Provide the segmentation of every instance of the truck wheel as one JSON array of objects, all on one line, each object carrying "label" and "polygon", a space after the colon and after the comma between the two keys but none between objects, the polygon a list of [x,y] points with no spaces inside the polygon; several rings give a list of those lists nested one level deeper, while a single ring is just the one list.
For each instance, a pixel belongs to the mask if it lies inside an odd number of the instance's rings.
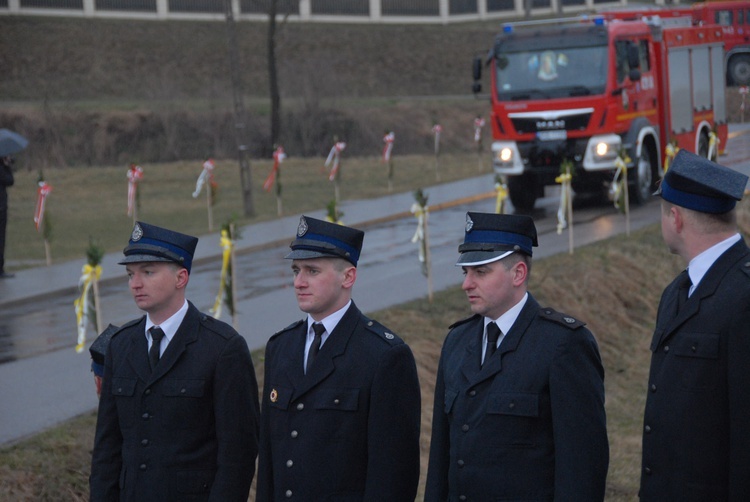
[{"label": "truck wheel", "polygon": [[739,86],[745,86],[750,85],[750,54],[738,54],[731,58],[728,65],[728,74],[733,84]]},{"label": "truck wheel", "polygon": [[532,213],[537,195],[536,181],[533,175],[527,174],[516,176],[508,176],[508,189],[510,199],[516,211],[520,213]]},{"label": "truck wheel", "polygon": [[707,134],[701,133],[699,138],[697,155],[704,158],[708,158],[709,144],[709,139]]},{"label": "truck wheel", "polygon": [[643,204],[651,198],[653,192],[654,178],[654,169],[652,163],[652,157],[649,148],[644,146],[634,170],[635,184],[631,193],[632,200],[637,204]]}]

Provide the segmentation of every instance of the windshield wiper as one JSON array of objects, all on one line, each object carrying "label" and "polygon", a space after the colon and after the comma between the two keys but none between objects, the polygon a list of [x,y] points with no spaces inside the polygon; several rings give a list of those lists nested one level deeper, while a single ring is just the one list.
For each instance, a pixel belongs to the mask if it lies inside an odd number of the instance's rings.
[{"label": "windshield wiper", "polygon": [[569,96],[584,96],[592,94],[591,89],[588,89],[590,88],[584,86],[578,85],[579,86],[574,86],[569,92]]}]

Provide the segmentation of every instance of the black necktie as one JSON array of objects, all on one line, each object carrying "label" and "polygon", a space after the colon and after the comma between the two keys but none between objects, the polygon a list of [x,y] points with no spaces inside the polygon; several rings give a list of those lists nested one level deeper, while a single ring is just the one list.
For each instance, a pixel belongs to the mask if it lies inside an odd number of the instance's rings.
[{"label": "black necktie", "polygon": [[157,364],[160,358],[160,344],[162,339],[165,335],[163,331],[160,327],[154,326],[149,331],[151,335],[152,341],[152,345],[149,351],[149,359],[152,371],[153,371]]},{"label": "black necktie", "polygon": [[484,361],[486,362],[490,356],[491,356],[495,353],[497,346],[497,342],[501,333],[501,331],[495,322],[490,322],[487,326],[487,342]]},{"label": "black necktie", "polygon": [[689,291],[692,285],[691,279],[687,270],[684,270],[678,278],[678,312],[686,302],[688,298]]},{"label": "black necktie", "polygon": [[312,327],[314,331],[314,338],[309,350],[308,353],[306,370],[309,371],[320,349],[322,338],[323,333],[326,331],[324,325],[321,323],[313,323]]}]

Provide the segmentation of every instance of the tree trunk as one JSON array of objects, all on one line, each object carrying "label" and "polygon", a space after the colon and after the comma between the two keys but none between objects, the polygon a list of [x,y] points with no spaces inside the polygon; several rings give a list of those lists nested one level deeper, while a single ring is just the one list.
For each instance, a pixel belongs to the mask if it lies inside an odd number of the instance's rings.
[{"label": "tree trunk", "polygon": [[247,137],[246,127],[246,116],[243,99],[240,73],[239,68],[239,59],[236,32],[232,7],[232,0],[225,0],[224,4],[227,26],[229,53],[234,105],[235,133],[242,189],[244,215],[248,217],[255,216],[255,212],[252,188],[252,174],[247,155],[248,146],[244,143]]},{"label": "tree trunk", "polygon": [[268,13],[269,17],[267,41],[267,48],[268,66],[271,108],[270,119],[271,137],[271,151],[273,151],[279,142],[279,135],[281,127],[280,109],[281,107],[281,99],[278,86],[278,82],[276,54],[276,26],[277,4],[278,0],[272,0],[269,5],[269,9]]}]

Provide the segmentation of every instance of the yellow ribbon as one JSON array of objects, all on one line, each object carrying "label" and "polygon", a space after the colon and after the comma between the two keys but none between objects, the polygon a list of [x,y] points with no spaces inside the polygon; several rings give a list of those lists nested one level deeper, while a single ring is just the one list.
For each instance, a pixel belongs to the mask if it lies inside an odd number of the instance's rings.
[{"label": "yellow ribbon", "polygon": [[229,237],[227,230],[221,230],[220,246],[223,248],[222,259],[222,266],[221,270],[219,290],[213,307],[210,311],[213,316],[217,319],[219,319],[221,315],[224,293],[228,279],[228,272],[231,255],[234,243]]},{"label": "yellow ribbon", "polygon": [[503,214],[505,205],[504,203],[508,196],[508,192],[507,187],[504,183],[495,183],[495,189],[497,193],[496,198],[496,214]]},{"label": "yellow ribbon", "polygon": [[415,202],[411,207],[411,211],[417,219],[417,227],[414,235],[411,240],[412,243],[419,243],[418,256],[419,261],[422,265],[422,271],[425,276],[427,271],[426,266],[426,257],[425,224],[426,217],[429,210],[428,206],[422,206]]},{"label": "yellow ribbon", "polygon": [[624,157],[619,153],[613,164],[617,167],[612,184],[613,200],[615,208],[620,209],[620,200],[624,184],[627,183],[627,172],[628,168],[627,164],[631,162],[630,157],[624,153]]},{"label": "yellow ribbon", "polygon": [[675,157],[679,149],[676,145],[671,143],[666,146],[665,153],[665,158],[663,170],[665,174]]},{"label": "yellow ribbon", "polygon": [[713,130],[709,134],[709,140],[708,159],[713,160],[715,154],[717,149],[720,142],[719,138]]},{"label": "yellow ribbon", "polygon": [[102,269],[100,265],[93,266],[87,263],[82,269],[82,274],[79,280],[79,288],[81,288],[81,295],[74,301],[74,305],[77,323],[78,338],[76,347],[75,349],[77,353],[81,353],[84,349],[86,341],[86,327],[88,320],[88,299],[90,288],[94,281],[98,281],[102,273]]},{"label": "yellow ribbon", "polygon": [[572,179],[572,174],[568,173],[564,173],[555,178],[555,182],[561,184],[561,192],[560,203],[557,214],[558,219],[557,230],[557,235],[561,234],[563,229],[567,228],[568,223],[567,222],[566,213],[568,202],[568,198],[570,195],[570,183]]}]

